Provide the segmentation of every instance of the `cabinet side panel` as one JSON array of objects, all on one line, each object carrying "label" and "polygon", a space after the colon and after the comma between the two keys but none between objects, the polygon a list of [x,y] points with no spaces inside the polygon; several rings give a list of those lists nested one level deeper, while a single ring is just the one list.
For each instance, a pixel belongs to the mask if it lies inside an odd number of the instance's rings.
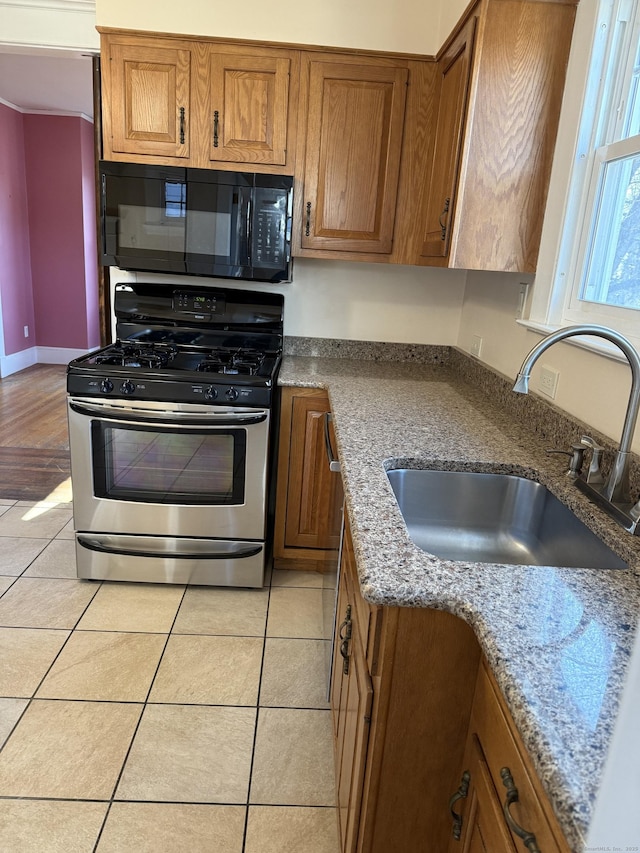
[{"label": "cabinet side panel", "polygon": [[531,272],[535,271],[576,7],[553,2],[522,2],[518,0],[488,0],[483,28],[483,45],[478,59],[474,93],[462,170],[450,265],[459,268]]}]

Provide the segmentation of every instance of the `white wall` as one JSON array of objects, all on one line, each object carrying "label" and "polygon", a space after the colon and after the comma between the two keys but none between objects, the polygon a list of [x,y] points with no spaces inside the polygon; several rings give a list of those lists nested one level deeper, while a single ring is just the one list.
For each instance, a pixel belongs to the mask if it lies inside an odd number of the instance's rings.
[{"label": "white wall", "polygon": [[[539,394],[538,381],[541,365],[549,366],[560,372],[556,398],[553,403],[618,442],[620,437],[630,390],[630,370],[626,361],[622,362],[571,344],[561,343],[553,346],[539,359],[532,372],[530,391]],[[468,272],[458,342],[461,349],[470,352],[472,336],[477,335],[483,339],[480,360],[514,379],[527,352],[541,340],[541,335],[527,329],[515,322],[520,282],[529,280],[526,276],[488,273]],[[640,428],[636,433],[633,449],[640,454]]]},{"label": "white wall", "polygon": [[5,46],[10,45],[24,51],[34,47],[39,51],[46,48],[81,50],[99,50],[99,36],[95,29],[95,5],[93,0],[41,0],[37,3],[17,0],[0,4],[0,42]]},{"label": "white wall", "polygon": [[154,0],[96,0],[97,24],[103,26],[225,37],[404,52],[430,55],[436,53],[446,35],[442,32],[441,10],[446,8],[447,34],[467,4],[464,0],[450,0],[449,4],[441,0],[374,0],[323,0],[319,2],[301,2],[297,0],[279,0],[276,6],[259,0],[245,0],[241,3],[212,3],[208,0],[189,0],[179,3],[159,3]]},{"label": "white wall", "polygon": [[294,264],[294,281],[283,289],[286,298],[285,333],[289,335],[379,341],[452,345],[457,339],[466,273],[439,269],[427,271],[414,267],[297,259]]},{"label": "white wall", "polygon": [[[285,294],[285,334],[289,336],[332,338],[403,343],[454,345],[457,340],[466,273],[460,271],[428,270],[407,266],[393,266],[307,259],[295,259],[292,282],[280,285],[260,285],[195,277],[180,278],[192,285],[219,284],[228,287],[256,287]],[[111,282],[168,280],[166,276],[126,273],[112,267]]]}]

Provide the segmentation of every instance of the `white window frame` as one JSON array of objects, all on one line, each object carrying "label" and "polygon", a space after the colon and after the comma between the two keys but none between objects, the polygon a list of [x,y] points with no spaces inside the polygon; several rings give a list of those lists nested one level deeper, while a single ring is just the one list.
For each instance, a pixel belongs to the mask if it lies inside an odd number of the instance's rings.
[{"label": "white window frame", "polygon": [[[603,157],[619,158],[640,150],[640,135],[596,148],[599,139],[615,136],[616,125],[623,121],[625,112],[621,94],[628,91],[633,62],[626,61],[630,51],[633,60],[640,32],[640,0],[595,0],[581,3],[578,8],[583,20],[576,22],[576,39],[573,45],[563,106],[564,132],[562,118],[558,144],[573,147],[573,156],[569,166],[570,178],[564,185],[564,192],[553,184],[562,183],[561,173],[567,174],[567,162],[554,163],[537,276],[528,320],[518,321],[529,328],[544,332],[579,323],[594,323],[615,328],[640,349],[640,310],[610,306],[576,299],[583,279],[586,253],[591,240],[590,225],[599,183],[598,175]],[[619,357],[618,349],[593,338],[579,338],[574,342]],[[618,44],[625,59],[625,75],[616,66],[621,52],[614,49]],[[607,88],[603,82],[610,73],[615,73],[616,86]],[[613,111],[608,104],[618,105]]]}]

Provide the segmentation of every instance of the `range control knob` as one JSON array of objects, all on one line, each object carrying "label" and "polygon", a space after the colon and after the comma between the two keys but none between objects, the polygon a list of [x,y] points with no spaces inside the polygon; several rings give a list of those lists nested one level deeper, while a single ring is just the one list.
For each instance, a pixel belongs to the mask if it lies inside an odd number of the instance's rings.
[{"label": "range control knob", "polygon": [[103,393],[107,394],[111,392],[114,387],[113,383],[110,379],[104,378],[100,383],[100,389]]},{"label": "range control knob", "polygon": [[235,401],[238,397],[238,392],[236,388],[232,387],[230,387],[225,393],[226,398],[230,401]]},{"label": "range control knob", "polygon": [[205,398],[208,400],[215,400],[218,395],[217,389],[213,386],[209,386],[205,391]]},{"label": "range control knob", "polygon": [[126,380],[121,383],[120,390],[123,394],[132,395],[135,391],[135,384],[130,380]]}]

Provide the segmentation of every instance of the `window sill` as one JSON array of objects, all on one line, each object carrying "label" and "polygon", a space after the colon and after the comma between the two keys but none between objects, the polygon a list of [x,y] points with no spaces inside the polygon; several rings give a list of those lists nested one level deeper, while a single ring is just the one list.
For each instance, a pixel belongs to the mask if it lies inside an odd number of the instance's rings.
[{"label": "window sill", "polygon": [[[602,339],[591,336],[580,336],[567,339],[561,342],[578,347],[622,363],[629,364],[625,355],[620,351],[616,345]],[[574,324],[558,325],[551,325],[529,320],[520,319],[516,321],[518,325],[522,326],[528,330],[539,334],[545,336],[554,332],[562,328],[567,328]]]}]

